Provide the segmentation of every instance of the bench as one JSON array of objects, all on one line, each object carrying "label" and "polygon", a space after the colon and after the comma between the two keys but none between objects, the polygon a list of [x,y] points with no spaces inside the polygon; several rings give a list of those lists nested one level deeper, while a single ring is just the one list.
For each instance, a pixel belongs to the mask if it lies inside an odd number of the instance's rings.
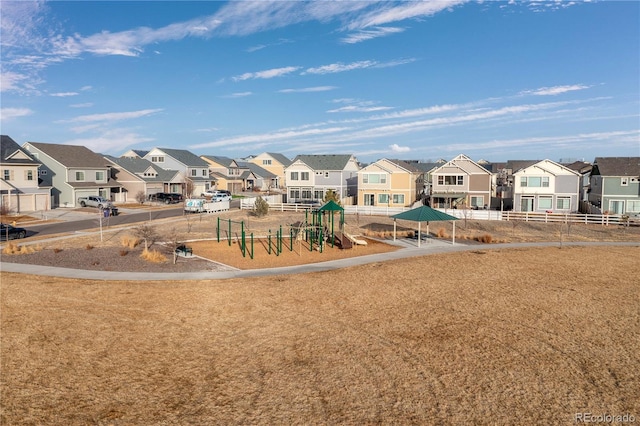
[{"label": "bench", "polygon": [[190,247],[185,246],[187,245],[181,245],[176,248],[175,252],[180,255],[180,254],[184,256],[190,255],[191,257],[193,254],[193,249]]}]

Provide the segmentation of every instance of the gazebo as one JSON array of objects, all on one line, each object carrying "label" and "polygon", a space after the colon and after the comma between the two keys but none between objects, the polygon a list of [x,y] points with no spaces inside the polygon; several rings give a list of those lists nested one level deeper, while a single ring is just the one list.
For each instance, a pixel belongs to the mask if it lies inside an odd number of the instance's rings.
[{"label": "gazebo", "polygon": [[418,222],[418,248],[421,244],[421,231],[420,229],[422,221],[427,223],[427,236],[429,232],[429,222],[436,221],[452,221],[453,226],[452,239],[452,244],[455,244],[455,222],[457,218],[448,214],[439,211],[427,206],[421,206],[414,209],[410,210],[391,216],[394,220],[394,242],[396,239],[396,220],[399,219]]}]

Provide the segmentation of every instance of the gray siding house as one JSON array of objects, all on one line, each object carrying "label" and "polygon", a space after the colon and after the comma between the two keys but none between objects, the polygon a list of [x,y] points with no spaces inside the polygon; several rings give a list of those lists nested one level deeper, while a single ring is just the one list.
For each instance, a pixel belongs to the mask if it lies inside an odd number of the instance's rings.
[{"label": "gray siding house", "polygon": [[111,178],[110,164],[107,159],[83,146],[28,142],[22,147],[43,164],[40,168],[40,177],[44,186],[52,186],[52,207],[77,207],[77,198],[89,196],[100,196],[114,201],[121,189],[121,185]]},{"label": "gray siding house", "polygon": [[576,212],[579,207],[580,188],[581,186],[580,173],[547,159],[518,170],[513,173],[514,179],[514,211],[529,212],[546,212],[565,213]]},{"label": "gray siding house", "polygon": [[354,155],[299,155],[285,168],[286,178],[287,201],[292,203],[301,202],[322,201],[327,191],[331,190],[335,191],[339,199],[343,200],[348,197],[357,196],[357,183],[360,167]]},{"label": "gray siding house", "polygon": [[211,179],[209,176],[209,164],[201,158],[187,150],[160,148],[156,147],[149,151],[143,158],[166,170],[176,170],[182,173],[185,178],[184,184],[172,183],[168,192],[176,193],[180,193],[188,197],[194,194],[198,195],[205,192],[211,186]]},{"label": "gray siding house", "polygon": [[155,165],[149,161],[139,157],[122,157],[118,158],[110,156],[104,157],[112,164],[111,175],[118,183],[122,185],[122,191],[116,195],[115,202],[134,202],[136,195],[140,192],[144,193],[146,199],[151,195],[160,192],[170,192],[172,185],[177,185],[181,187],[184,181],[184,177],[181,172],[174,170],[165,170]]},{"label": "gray siding house", "polygon": [[615,214],[640,214],[640,157],[597,157],[594,162],[590,177],[589,202],[600,209],[602,213]]}]

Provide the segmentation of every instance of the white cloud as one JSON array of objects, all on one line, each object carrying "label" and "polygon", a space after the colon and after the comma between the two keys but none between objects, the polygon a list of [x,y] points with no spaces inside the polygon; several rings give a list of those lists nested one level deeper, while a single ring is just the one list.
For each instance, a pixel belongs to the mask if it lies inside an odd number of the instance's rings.
[{"label": "white cloud", "polygon": [[548,87],[543,87],[538,89],[525,91],[520,92],[520,95],[526,95],[549,96],[553,96],[573,91],[576,91],[588,89],[592,86],[578,84],[576,85],[567,85]]},{"label": "white cloud", "polygon": [[344,43],[353,44],[376,38],[382,37],[390,35],[399,33],[405,31],[405,29],[397,27],[378,27],[371,29],[366,29],[360,30],[345,37],[340,40]]},{"label": "white cloud", "polygon": [[229,95],[221,96],[224,98],[239,98],[244,97],[251,96],[253,93],[249,91],[245,92],[239,92],[233,93]]},{"label": "white cloud", "polygon": [[397,144],[388,145],[392,152],[397,153],[403,153],[411,151],[411,148],[409,147],[404,146],[400,146]]},{"label": "white cloud", "polygon": [[87,102],[88,103],[82,103],[68,105],[71,107],[74,108],[87,108],[93,106],[93,103]]},{"label": "white cloud", "polygon": [[284,76],[293,72],[297,71],[301,67],[290,66],[288,67],[276,68],[257,72],[251,73],[245,73],[238,76],[231,77],[233,81],[242,81],[252,79],[267,79]]},{"label": "white cloud", "polygon": [[349,71],[370,68],[382,68],[398,66],[416,61],[411,57],[410,59],[402,59],[385,62],[380,62],[373,60],[366,60],[353,62],[348,64],[336,63],[306,69],[301,75],[310,74],[329,74]]},{"label": "white cloud", "polygon": [[349,105],[335,109],[329,110],[328,109],[327,113],[354,112],[374,112],[387,110],[392,109],[394,107],[375,106],[350,105]]},{"label": "white cloud", "polygon": [[99,122],[111,122],[138,118],[154,114],[163,111],[163,109],[146,109],[148,110],[143,110],[127,112],[121,112],[97,114],[79,116],[68,120],[63,120],[58,122],[65,123]]},{"label": "white cloud", "polygon": [[65,141],[64,144],[71,145],[79,145],[84,146],[95,152],[109,154],[109,153],[118,154],[130,147],[140,143],[153,142],[154,138],[145,137],[138,134],[127,129],[110,129],[95,137],[89,138],[82,138]]},{"label": "white cloud", "polygon": [[9,121],[14,119],[20,117],[28,116],[33,114],[33,111],[27,108],[0,108],[0,120],[5,121]]},{"label": "white cloud", "polygon": [[347,128],[341,127],[334,128],[318,129],[317,128],[300,131],[281,131],[263,134],[242,136],[231,138],[223,139],[211,142],[193,145],[188,148],[195,149],[217,147],[221,147],[233,145],[272,142],[276,141],[280,142],[287,139],[305,136],[314,136],[347,130]]},{"label": "white cloud", "polygon": [[56,93],[51,93],[50,96],[57,97],[67,97],[76,96],[79,94],[76,92],[60,92]]},{"label": "white cloud", "polygon": [[317,86],[313,87],[309,87],[297,89],[284,89],[277,91],[280,93],[297,93],[318,92],[329,91],[337,89],[337,87],[335,86]]}]

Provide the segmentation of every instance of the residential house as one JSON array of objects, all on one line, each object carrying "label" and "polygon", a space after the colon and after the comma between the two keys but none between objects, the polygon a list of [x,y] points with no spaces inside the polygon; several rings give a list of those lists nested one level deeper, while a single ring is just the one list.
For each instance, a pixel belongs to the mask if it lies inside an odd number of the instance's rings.
[{"label": "residential house", "polygon": [[640,157],[597,157],[594,161],[590,179],[589,202],[599,208],[602,213],[617,214],[640,214]]},{"label": "residential house", "polygon": [[423,189],[422,179],[423,175],[422,171],[414,165],[400,160],[386,159],[381,159],[361,169],[358,173],[358,205],[377,206],[407,207],[412,205],[418,198]]},{"label": "residential house", "polygon": [[52,187],[51,198],[51,207],[76,207],[78,198],[89,196],[100,196],[114,201],[121,190],[121,185],[111,177],[110,168],[110,162],[102,156],[83,146],[30,142],[26,142],[22,147],[36,159],[41,162],[40,175],[43,185]]},{"label": "residential house", "polygon": [[118,158],[110,156],[104,157],[112,164],[111,175],[116,181],[122,185],[122,191],[116,195],[115,202],[134,202],[139,193],[143,193],[146,200],[149,195],[161,192],[173,192],[172,189],[181,188],[184,182],[184,176],[180,171],[163,169],[147,160],[139,157],[122,157]]},{"label": "residential house", "polygon": [[360,168],[356,159],[353,155],[299,155],[285,168],[286,178],[287,200],[292,203],[303,202],[322,201],[328,190],[335,191],[339,199],[346,202],[348,197],[357,196],[358,172]]},{"label": "residential house", "polygon": [[417,180],[417,184],[420,186],[421,184],[420,193],[420,197],[424,204],[428,204],[430,200],[430,195],[431,193],[433,180],[432,179],[432,172],[447,161],[442,160],[441,162],[432,162],[410,161],[404,160],[409,164],[419,170],[420,175]]},{"label": "residential house", "polygon": [[203,193],[210,188],[212,180],[209,175],[209,164],[201,158],[187,150],[163,148],[156,147],[149,151],[143,158],[160,167],[167,170],[176,170],[182,173],[185,178],[184,184],[174,183],[170,185],[170,192],[175,193],[180,193],[187,197],[194,195]]},{"label": "residential house", "polygon": [[580,193],[579,202],[579,210],[586,213],[586,206],[588,203],[588,197],[590,185],[590,180],[591,172],[593,167],[591,163],[582,161],[575,161],[570,163],[565,164],[561,163],[562,164],[570,169],[575,171],[579,173],[581,177]]},{"label": "residential house", "polygon": [[263,190],[275,190],[284,188],[286,185],[286,179],[285,168],[291,165],[292,161],[284,155],[276,153],[265,152],[246,160],[257,165],[276,176],[270,182],[268,187],[262,186]]},{"label": "residential house", "polygon": [[461,154],[442,165],[431,173],[433,180],[430,201],[431,207],[448,208],[468,207],[475,208],[487,208],[491,205],[492,183],[492,173],[463,154]]},{"label": "residential house", "polygon": [[546,159],[513,172],[514,180],[514,210],[525,212],[558,212],[567,213],[577,211],[579,206],[580,178],[579,173],[551,160]]},{"label": "residential house", "polygon": [[10,137],[6,135],[0,135],[0,204],[3,210],[18,213],[41,210],[48,210],[51,205],[51,187],[39,184],[39,168],[42,164],[33,158],[27,151],[22,148]]},{"label": "residential house", "polygon": [[247,191],[252,190],[268,191],[277,188],[277,182],[279,178],[274,174],[252,162],[244,162],[236,160],[235,163],[240,170],[243,170],[242,177],[244,181],[244,186]]},{"label": "residential house", "polygon": [[121,157],[136,158],[144,158],[144,156],[150,151],[144,150],[138,150],[132,149],[122,154]]},{"label": "residential house", "polygon": [[208,168],[212,184],[211,187],[220,190],[226,190],[232,193],[240,193],[245,190],[245,178],[248,176],[244,172],[248,171],[248,168],[242,169],[238,166],[235,160],[229,157],[221,156],[202,155],[201,158],[208,164]]}]

